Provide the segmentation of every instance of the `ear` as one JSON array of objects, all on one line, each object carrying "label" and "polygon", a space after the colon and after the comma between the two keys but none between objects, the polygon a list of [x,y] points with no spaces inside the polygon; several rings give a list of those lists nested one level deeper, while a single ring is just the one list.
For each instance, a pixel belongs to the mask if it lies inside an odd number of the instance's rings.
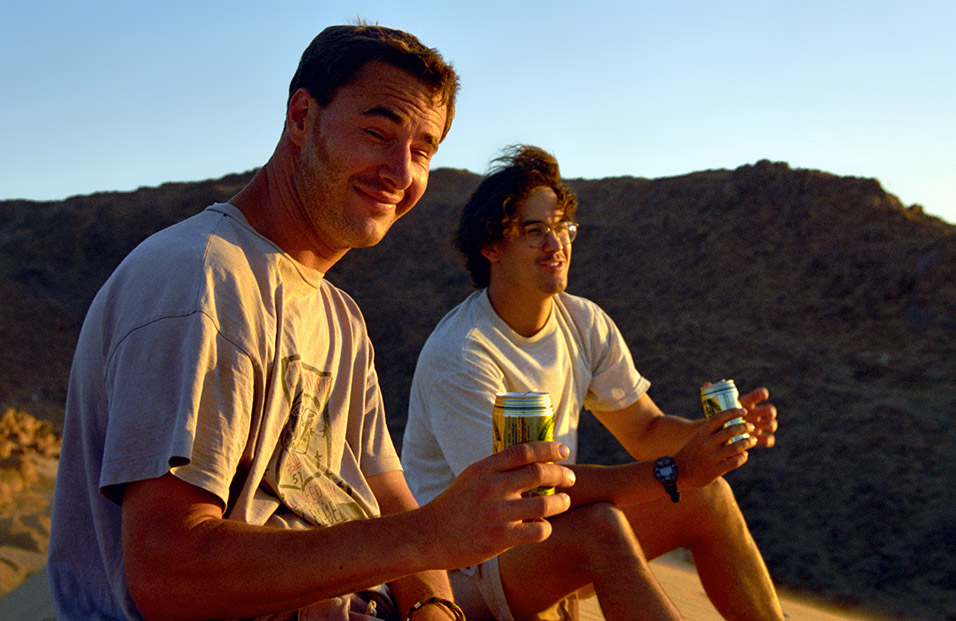
[{"label": "ear", "polygon": [[491,263],[496,263],[500,261],[500,257],[497,244],[493,244],[489,246],[484,248],[480,251],[483,256]]},{"label": "ear", "polygon": [[291,96],[287,110],[286,130],[291,141],[298,146],[303,146],[311,120],[310,114],[313,108],[317,109],[318,105],[305,88],[300,88]]}]

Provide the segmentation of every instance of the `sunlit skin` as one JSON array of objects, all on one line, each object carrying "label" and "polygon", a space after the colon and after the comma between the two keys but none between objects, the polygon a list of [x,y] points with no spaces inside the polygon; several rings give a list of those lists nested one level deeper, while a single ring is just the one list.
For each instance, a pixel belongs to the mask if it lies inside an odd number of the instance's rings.
[{"label": "sunlit skin", "polygon": [[[530,337],[543,327],[550,313],[553,295],[566,290],[572,250],[571,244],[562,244],[552,231],[542,247],[533,249],[523,235],[505,238],[482,251],[490,263],[491,277],[487,292],[494,310],[520,334]],[[515,206],[519,224],[544,223],[552,227],[565,219],[564,212],[558,203],[557,195],[550,187],[542,186],[535,189]]]},{"label": "sunlit skin", "polygon": [[232,200],[257,229],[302,263],[325,272],[350,249],[372,246],[380,241],[393,223],[409,211],[422,196],[427,185],[430,162],[438,148],[447,111],[424,84],[389,64],[374,62],[365,66],[348,85],[341,86],[330,103],[322,107],[302,88],[291,97],[284,136],[263,174]]}]

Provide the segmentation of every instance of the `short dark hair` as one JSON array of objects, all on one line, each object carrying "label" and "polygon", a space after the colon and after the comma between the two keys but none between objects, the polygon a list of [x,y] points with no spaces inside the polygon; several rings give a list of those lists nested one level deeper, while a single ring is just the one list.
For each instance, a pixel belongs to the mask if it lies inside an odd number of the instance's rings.
[{"label": "short dark hair", "polygon": [[360,24],[327,27],[317,35],[303,53],[289,88],[289,102],[295,92],[304,87],[320,105],[328,104],[341,86],[349,83],[366,64],[375,61],[385,62],[405,71],[431,88],[438,100],[446,106],[447,115],[441,138],[446,135],[453,120],[459,80],[451,64],[446,62],[437,50],[424,46],[415,36],[402,31],[375,25]]},{"label": "short dark hair", "polygon": [[472,284],[477,288],[487,287],[490,279],[490,264],[480,251],[512,235],[517,235],[520,224],[517,215],[517,204],[531,194],[537,187],[548,187],[553,190],[566,219],[574,221],[577,205],[577,197],[571,188],[562,182],[558,162],[554,156],[541,148],[525,145],[516,145],[506,148],[502,156],[495,159],[493,167],[471,196],[462,211],[459,226],[454,237],[454,244],[463,256],[466,268],[471,276]]}]

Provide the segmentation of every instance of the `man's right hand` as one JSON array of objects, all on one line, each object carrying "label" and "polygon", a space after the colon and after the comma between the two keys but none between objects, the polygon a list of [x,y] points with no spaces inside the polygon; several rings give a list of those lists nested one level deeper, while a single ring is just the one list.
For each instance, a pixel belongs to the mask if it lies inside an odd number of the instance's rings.
[{"label": "man's right hand", "polygon": [[421,509],[428,529],[436,535],[437,554],[443,568],[452,569],[478,564],[515,546],[543,541],[551,535],[551,525],[544,519],[566,511],[571,505],[567,494],[558,492],[553,495],[525,497],[521,494],[537,487],[571,487],[576,478],[569,468],[553,463],[568,458],[568,446],[553,442],[532,442],[518,445],[474,463],[463,471],[444,492]]},{"label": "man's right hand", "polygon": [[732,438],[745,432],[754,432],[754,426],[748,422],[723,429],[723,425],[733,418],[747,414],[745,409],[732,409],[720,413],[704,423],[678,453],[674,457],[678,470],[678,488],[683,489],[701,487],[709,484],[722,475],[743,465],[748,459],[748,451],[758,443],[752,436],[727,445]]}]

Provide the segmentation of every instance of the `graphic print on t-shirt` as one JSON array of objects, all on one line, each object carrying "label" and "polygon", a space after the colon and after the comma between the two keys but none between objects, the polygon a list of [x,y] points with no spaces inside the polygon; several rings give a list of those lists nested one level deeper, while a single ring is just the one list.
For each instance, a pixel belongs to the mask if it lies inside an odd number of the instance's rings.
[{"label": "graphic print on t-shirt", "polygon": [[351,487],[334,471],[332,430],[328,408],[333,379],[331,373],[316,369],[302,362],[298,355],[282,359],[280,380],[290,408],[288,419],[267,470],[266,480],[272,490],[288,508],[315,525],[324,526],[367,517],[360,505],[351,497]]}]

